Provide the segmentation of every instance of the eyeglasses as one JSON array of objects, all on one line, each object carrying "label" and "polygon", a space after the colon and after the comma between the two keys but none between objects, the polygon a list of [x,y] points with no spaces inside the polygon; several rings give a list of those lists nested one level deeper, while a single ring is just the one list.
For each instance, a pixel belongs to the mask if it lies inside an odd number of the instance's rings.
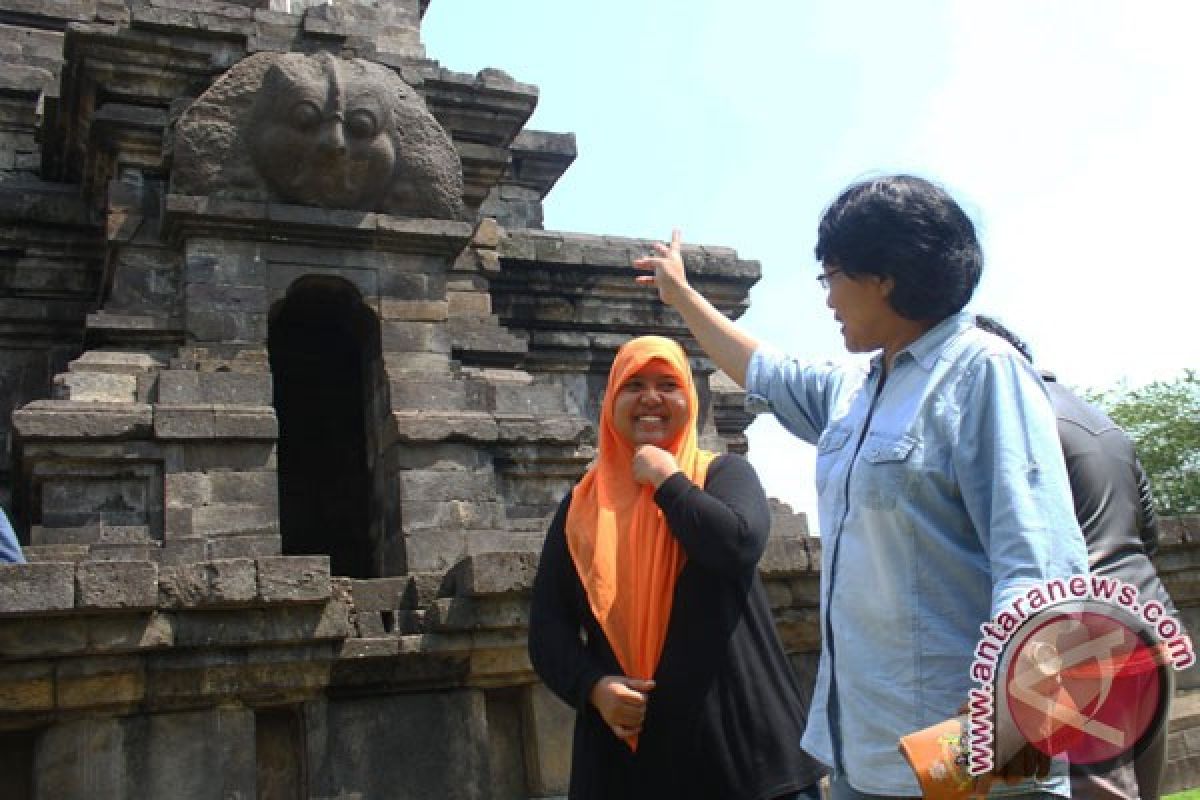
[{"label": "eyeglasses", "polygon": [[817,281],[823,289],[828,289],[830,284],[830,278],[844,271],[840,268],[835,267],[821,273],[816,276]]}]

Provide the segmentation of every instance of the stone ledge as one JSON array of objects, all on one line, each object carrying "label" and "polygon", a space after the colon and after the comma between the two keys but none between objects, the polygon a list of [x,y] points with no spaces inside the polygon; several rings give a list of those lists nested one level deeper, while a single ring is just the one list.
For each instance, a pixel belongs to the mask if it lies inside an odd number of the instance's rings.
[{"label": "stone ledge", "polygon": [[[235,558],[162,566],[150,560],[78,561],[53,561],[0,565],[0,619],[19,619],[36,613],[70,617],[104,611],[157,611],[245,609],[270,609],[289,606],[319,606],[334,601],[349,607],[350,600],[334,596],[327,556],[273,556],[256,558]],[[397,589],[393,606],[399,606],[399,594],[407,579],[392,579],[391,585]]]},{"label": "stone ledge", "polygon": [[149,438],[153,423],[153,412],[150,404],[83,402],[56,400],[38,400],[28,404],[13,413],[13,427],[18,436],[25,439],[114,439]]},{"label": "stone ledge", "polygon": [[349,246],[383,251],[398,250],[411,253],[455,255],[470,241],[475,225],[465,221],[425,218],[406,218],[371,212],[344,211],[277,203],[238,200],[171,193],[164,197],[163,232],[173,243],[194,236],[211,236],[236,240],[273,241],[286,238],[295,245],[316,241],[328,244],[333,241]]}]

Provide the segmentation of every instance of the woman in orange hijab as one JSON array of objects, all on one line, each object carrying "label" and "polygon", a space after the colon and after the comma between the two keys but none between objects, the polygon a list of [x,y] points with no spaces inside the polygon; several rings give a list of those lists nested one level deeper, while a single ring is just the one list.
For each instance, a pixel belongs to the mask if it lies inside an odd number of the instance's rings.
[{"label": "woman in orange hijab", "polygon": [[806,712],[796,682],[778,639],[757,568],[769,533],[770,513],[754,468],[739,455],[715,455],[697,447],[698,398],[686,355],[675,341],[650,335],[631,340],[616,353],[601,410],[598,457],[563,502],[548,531],[534,587],[529,639],[532,665],[549,688],[577,710],[569,797],[573,800],[647,798],[774,800],[778,798],[813,797],[820,768],[798,749]]}]

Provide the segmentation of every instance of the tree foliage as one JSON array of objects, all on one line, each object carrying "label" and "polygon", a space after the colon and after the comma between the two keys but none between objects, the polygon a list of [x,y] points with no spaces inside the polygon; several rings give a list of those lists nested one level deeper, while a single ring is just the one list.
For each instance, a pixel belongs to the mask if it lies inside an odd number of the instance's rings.
[{"label": "tree foliage", "polygon": [[1200,512],[1200,371],[1187,368],[1180,377],[1170,381],[1157,381],[1135,389],[1122,385],[1114,389],[1089,392],[1090,399],[1101,405],[1118,424],[1122,426],[1134,441],[1140,458],[1151,482],[1157,511],[1164,516]]}]

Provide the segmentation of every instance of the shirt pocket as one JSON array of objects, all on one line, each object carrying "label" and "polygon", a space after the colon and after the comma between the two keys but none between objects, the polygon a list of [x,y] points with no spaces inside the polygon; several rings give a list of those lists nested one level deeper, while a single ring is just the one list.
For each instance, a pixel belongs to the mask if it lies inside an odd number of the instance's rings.
[{"label": "shirt pocket", "polygon": [[[839,469],[846,446],[853,432],[848,426],[836,425],[825,430],[818,439],[816,446],[815,482],[818,494],[823,493],[833,474],[839,473]],[[844,465],[840,469],[844,472]]]},{"label": "shirt pocket", "polygon": [[864,463],[860,476],[860,493],[856,500],[860,500],[865,507],[875,509],[893,509],[901,496],[909,493],[918,470],[916,463],[919,440],[910,434],[897,435],[893,434],[869,433],[859,456]]}]

